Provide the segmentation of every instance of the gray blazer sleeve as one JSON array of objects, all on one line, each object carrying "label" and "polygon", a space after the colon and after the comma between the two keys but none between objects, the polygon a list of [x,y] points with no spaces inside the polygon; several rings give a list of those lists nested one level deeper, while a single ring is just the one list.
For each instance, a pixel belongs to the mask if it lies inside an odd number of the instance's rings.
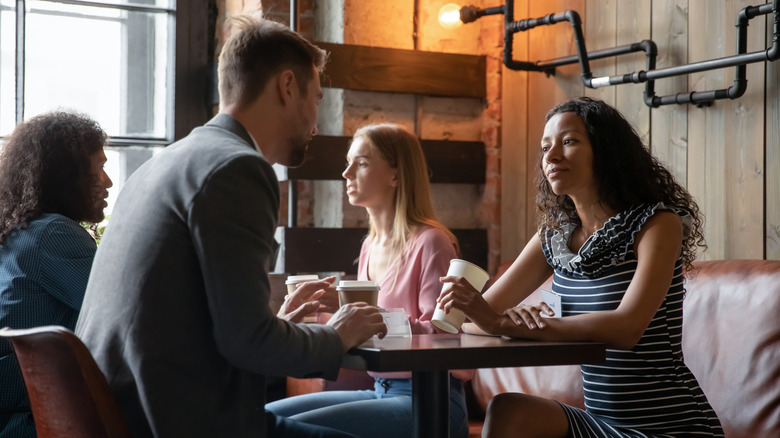
[{"label": "gray blazer sleeve", "polygon": [[200,264],[210,312],[213,320],[213,334],[220,353],[238,368],[268,374],[309,377],[320,376],[335,380],[341,363],[342,347],[340,338],[333,327],[310,324],[294,324],[276,317],[269,308],[270,288],[267,273],[274,254],[274,238],[279,202],[278,183],[270,165],[258,156],[243,155],[227,161],[213,170],[200,192],[193,197],[187,220],[196,253]]}]

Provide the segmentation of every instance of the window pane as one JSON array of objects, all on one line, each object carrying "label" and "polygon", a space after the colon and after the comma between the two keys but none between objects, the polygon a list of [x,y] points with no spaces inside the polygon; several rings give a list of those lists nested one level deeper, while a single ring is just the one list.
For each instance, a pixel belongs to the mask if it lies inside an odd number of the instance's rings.
[{"label": "window pane", "polygon": [[[85,3],[98,3],[119,5],[140,6],[147,7],[149,6],[165,8],[173,8],[173,0],[81,0]],[[198,1],[196,0],[183,0],[186,1]]]},{"label": "window pane", "polygon": [[32,0],[27,2],[25,61],[25,118],[59,108],[72,108],[83,112],[96,119],[110,136],[166,138],[166,115],[169,97],[168,82],[169,50],[168,14],[127,11],[117,9],[69,5]]},{"label": "window pane", "polygon": [[15,0],[2,0],[0,3],[0,136],[6,136],[13,130],[15,123],[15,29]]},{"label": "window pane", "polygon": [[109,196],[107,200],[108,205],[104,212],[108,217],[110,215],[116,200],[126,181],[134,171],[148,160],[155,154],[164,149],[163,147],[153,147],[126,146],[122,147],[106,147],[105,150],[107,160],[104,169],[113,182],[113,186],[109,190]]}]

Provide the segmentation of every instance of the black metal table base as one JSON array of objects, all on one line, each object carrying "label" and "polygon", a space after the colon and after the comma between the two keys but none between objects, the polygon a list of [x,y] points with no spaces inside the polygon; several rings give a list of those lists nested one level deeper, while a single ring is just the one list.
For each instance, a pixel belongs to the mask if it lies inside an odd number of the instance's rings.
[{"label": "black metal table base", "polygon": [[449,424],[450,374],[448,370],[442,371],[413,371],[413,438],[449,438]]}]

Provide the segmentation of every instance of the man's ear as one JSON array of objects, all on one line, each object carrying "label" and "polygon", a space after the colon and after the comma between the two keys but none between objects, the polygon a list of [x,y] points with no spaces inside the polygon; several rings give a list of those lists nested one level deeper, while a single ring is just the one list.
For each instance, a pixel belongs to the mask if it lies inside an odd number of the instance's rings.
[{"label": "man's ear", "polygon": [[277,80],[277,86],[281,102],[285,105],[290,102],[294,95],[294,91],[297,86],[297,82],[294,73],[290,70],[284,70],[278,75]]}]

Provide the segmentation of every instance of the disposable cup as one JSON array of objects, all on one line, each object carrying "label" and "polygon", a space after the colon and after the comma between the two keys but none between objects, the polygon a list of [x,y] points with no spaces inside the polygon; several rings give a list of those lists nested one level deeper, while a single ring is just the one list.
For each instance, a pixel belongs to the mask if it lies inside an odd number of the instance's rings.
[{"label": "disposable cup", "polygon": [[[477,265],[461,259],[452,259],[446,276],[459,276],[464,278],[477,290],[481,292],[489,278],[489,274]],[[465,319],[465,316],[459,309],[451,308],[448,314],[437,306],[432,317],[432,322],[436,327],[449,333],[458,333]],[[449,285],[445,283],[442,288],[442,294]]]},{"label": "disposable cup", "polygon": [[360,281],[342,280],[336,288],[339,295],[339,305],[342,306],[349,303],[364,302],[373,306],[377,306],[379,287],[377,282],[373,281]]},{"label": "disposable cup", "polygon": [[314,281],[319,279],[318,275],[314,274],[309,275],[292,275],[287,277],[285,283],[287,287],[287,291],[288,295],[293,293],[299,284],[303,282]]},{"label": "disposable cup", "polygon": [[[300,283],[311,281],[315,281],[319,279],[318,275],[314,274],[308,275],[294,275],[288,276],[285,282],[287,288],[287,292],[288,296],[292,294],[296,289]],[[304,315],[303,322],[308,323],[317,322],[317,314]]]}]

